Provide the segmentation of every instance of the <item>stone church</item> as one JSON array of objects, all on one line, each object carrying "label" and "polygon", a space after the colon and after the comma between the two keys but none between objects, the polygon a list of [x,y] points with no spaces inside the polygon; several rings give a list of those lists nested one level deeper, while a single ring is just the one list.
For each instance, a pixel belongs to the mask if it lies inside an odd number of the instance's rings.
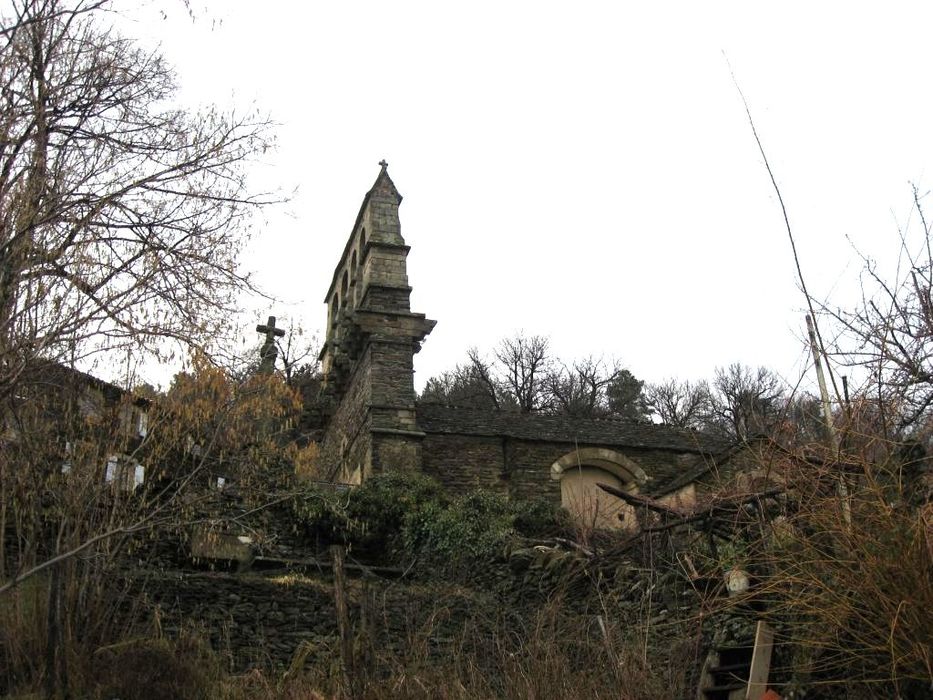
[{"label": "stone church", "polygon": [[599,482],[670,503],[689,502],[736,450],[721,440],[699,433],[650,423],[528,414],[419,403],[414,386],[413,359],[437,322],[410,308],[406,258],[409,251],[400,230],[399,207],[402,199],[383,162],[377,179],[365,196],[325,297],[328,312],[326,338],[321,353],[324,388],[332,403],[321,445],[321,460],[330,480],[357,485],[373,474],[391,470],[420,470],[454,491],[480,486],[518,497],[552,497],[574,511],[585,509],[597,520],[611,525],[629,517],[618,501],[594,486]]}]

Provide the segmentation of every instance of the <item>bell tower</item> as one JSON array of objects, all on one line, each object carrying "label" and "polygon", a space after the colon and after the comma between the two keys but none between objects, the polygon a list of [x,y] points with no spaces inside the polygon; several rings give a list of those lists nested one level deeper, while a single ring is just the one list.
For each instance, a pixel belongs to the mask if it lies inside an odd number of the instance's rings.
[{"label": "bell tower", "polygon": [[393,469],[415,470],[421,468],[421,441],[424,436],[416,424],[413,357],[436,322],[411,311],[406,261],[409,250],[400,232],[399,208],[402,198],[389,175],[384,159],[377,179],[365,197],[324,300],[328,308],[326,339],[320,355],[323,374],[323,389],[334,405],[324,432],[321,455],[326,471],[336,482],[359,483],[370,474]]}]

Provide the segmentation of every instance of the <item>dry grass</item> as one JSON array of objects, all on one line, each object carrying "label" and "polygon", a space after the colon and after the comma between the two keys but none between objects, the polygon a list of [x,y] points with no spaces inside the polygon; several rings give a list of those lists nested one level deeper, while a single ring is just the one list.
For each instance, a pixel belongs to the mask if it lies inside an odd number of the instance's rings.
[{"label": "dry grass", "polygon": [[[772,509],[761,506],[756,518],[736,523],[736,538],[757,581],[750,594],[720,605],[742,608],[750,603],[760,607],[760,612],[778,631],[781,664],[772,672],[789,681],[786,690],[809,688],[807,697],[892,698],[930,697],[933,692],[933,503],[918,503],[911,483],[904,479],[902,460],[856,460],[815,462],[791,459],[771,467],[773,476],[787,486],[787,497]],[[839,487],[845,473],[845,487]]]},{"label": "dry grass", "polygon": [[505,699],[510,700],[562,700],[575,697],[651,700],[686,696],[686,664],[645,664],[641,639],[626,631],[629,625],[618,619],[604,632],[593,619],[589,625],[579,617],[568,615],[560,601],[552,601],[529,619],[523,629],[508,629],[502,625],[493,630],[467,626],[460,637],[438,654],[435,624],[444,611],[439,609],[435,618],[410,634],[399,652],[371,647],[358,637],[355,646],[357,674],[346,687],[335,656],[315,654],[316,662],[302,649],[285,676],[272,677],[256,672],[224,681],[224,699],[247,700],[263,697],[304,698],[336,698],[420,700],[436,699],[449,700]]},{"label": "dry grass", "polygon": [[[348,684],[340,669],[338,644],[300,647],[286,672],[253,671],[238,676],[224,672],[223,655],[209,649],[197,635],[187,634],[173,641],[158,637],[128,640],[99,648],[83,659],[76,649],[70,656],[69,691],[72,697],[158,700],[162,698],[228,700],[347,698],[451,699],[504,698],[518,700],[545,700],[582,697],[640,700],[685,696],[686,664],[656,660],[647,664],[643,636],[630,620],[605,618],[601,627],[594,617],[571,613],[558,597],[533,614],[468,621],[452,639],[445,619],[453,613],[441,603],[423,625],[408,630],[404,638],[390,646],[367,626],[358,624],[355,630],[353,673]],[[23,698],[42,694],[43,667],[21,675],[15,691]],[[26,620],[45,597],[41,590],[31,599],[23,589],[21,616]],[[40,626],[34,633],[41,649]]]}]

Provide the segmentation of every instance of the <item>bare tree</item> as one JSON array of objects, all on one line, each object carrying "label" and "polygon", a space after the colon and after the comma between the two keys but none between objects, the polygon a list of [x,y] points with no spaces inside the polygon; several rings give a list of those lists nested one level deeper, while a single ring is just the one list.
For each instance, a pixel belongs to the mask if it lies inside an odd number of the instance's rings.
[{"label": "bare tree", "polygon": [[468,353],[469,362],[454,368],[428,380],[420,398],[426,402],[453,406],[494,409],[501,409],[501,392],[492,376],[492,370],[475,349]]},{"label": "bare tree", "polygon": [[193,114],[173,106],[176,87],[174,73],[157,53],[146,51],[106,26],[103,11],[108,3],[77,0],[20,0],[14,3],[0,42],[0,398],[9,396],[29,359],[39,356],[75,359],[92,352],[130,346],[155,351],[165,338],[203,347],[224,330],[238,293],[251,285],[237,269],[236,258],[247,236],[249,211],[269,199],[249,192],[244,174],[249,161],[271,145],[267,121],[214,111]]},{"label": "bare tree", "polygon": [[664,424],[682,428],[703,428],[704,418],[709,414],[710,406],[709,388],[705,381],[694,383],[687,381],[680,381],[672,378],[658,384],[650,384],[645,388],[646,401],[650,411]]},{"label": "bare tree", "polygon": [[549,340],[541,336],[527,336],[520,333],[513,337],[504,339],[496,346],[491,361],[475,347],[468,351],[467,362],[428,381],[421,398],[425,401],[455,405],[520,411],[526,413],[547,409],[550,396],[548,387],[552,361],[548,353]]},{"label": "bare tree", "polygon": [[823,308],[841,325],[843,331],[835,349],[837,360],[850,367],[860,369],[871,382],[869,392],[878,404],[884,437],[895,438],[927,428],[933,416],[933,249],[931,245],[931,230],[922,205],[922,196],[915,185],[913,192],[914,226],[899,230],[900,247],[897,268],[890,278],[881,272],[873,261],[865,255],[861,302],[853,309],[835,309],[826,303]]},{"label": "bare tree", "polygon": [[[15,557],[0,561],[0,595],[31,575],[49,571],[59,617],[49,620],[47,679],[61,675],[67,633],[91,643],[104,638],[95,627],[110,618],[105,614],[83,616],[90,596],[101,595],[113,566],[135,536],[178,525],[199,467],[173,477],[158,474],[166,463],[181,465],[187,438],[208,402],[203,396],[187,402],[165,419],[133,417],[137,404],[129,397],[96,401],[97,394],[114,395],[115,387],[100,389],[97,380],[61,367],[93,354],[121,349],[158,352],[167,338],[196,349],[206,347],[223,335],[240,292],[253,288],[235,263],[249,232],[249,213],[270,199],[249,189],[245,174],[251,159],[271,146],[268,124],[264,119],[210,110],[195,114],[177,107],[175,74],[157,52],[146,51],[107,26],[108,2],[88,0],[15,0],[0,23],[0,243],[0,541],[16,540]],[[269,431],[258,436],[233,424],[237,416],[272,427],[295,396],[277,384],[267,417],[244,403],[265,393],[250,383],[230,401],[209,407],[213,431],[198,460],[202,466],[227,435],[242,441],[224,448],[226,455],[242,454],[245,464],[257,463],[277,437]],[[56,385],[55,372],[82,380],[72,387]],[[145,487],[136,483],[137,468],[145,471]]]},{"label": "bare tree", "polygon": [[784,408],[785,417],[775,436],[788,446],[810,446],[820,443],[826,444],[826,429],[821,400],[816,396],[806,393],[799,393],[787,399]]},{"label": "bare tree", "polygon": [[549,340],[541,336],[530,336],[520,333],[499,342],[490,361],[476,347],[469,350],[467,363],[428,380],[420,398],[425,401],[450,405],[520,411],[524,413],[554,413],[586,417],[604,417],[615,416],[639,420],[647,419],[647,408],[642,391],[643,383],[614,360],[608,363],[600,358],[588,357],[568,365],[552,357],[549,351]]},{"label": "bare tree", "polygon": [[611,413],[608,389],[624,370],[614,361],[608,366],[603,360],[591,357],[576,361],[570,367],[560,362],[547,374],[547,387],[550,399],[548,403],[553,411],[570,415],[590,417],[605,417]]},{"label": "bare tree", "polygon": [[777,375],[762,366],[755,369],[736,363],[724,368],[717,368],[710,394],[710,414],[706,428],[743,440],[757,434],[769,433],[781,418],[785,399],[783,383]]},{"label": "bare tree", "polygon": [[501,379],[497,375],[495,367],[481,355],[475,346],[468,351],[468,366],[460,368],[457,382],[461,393],[466,389],[469,394],[481,401],[485,398],[493,404],[496,409],[503,409],[503,403],[515,403],[507,394],[507,390]]},{"label": "bare tree", "polygon": [[318,357],[320,350],[320,342],[316,335],[307,335],[301,327],[291,322],[283,340],[276,340],[276,348],[286,383],[290,386],[294,386],[304,383],[311,377],[318,377],[320,373]]},{"label": "bare tree", "polygon": [[540,411],[548,406],[547,376],[551,366],[551,358],[549,354],[549,339],[540,335],[527,336],[521,332],[515,336],[503,339],[493,352],[501,378],[501,383],[508,395],[512,397],[521,412],[526,413]]}]

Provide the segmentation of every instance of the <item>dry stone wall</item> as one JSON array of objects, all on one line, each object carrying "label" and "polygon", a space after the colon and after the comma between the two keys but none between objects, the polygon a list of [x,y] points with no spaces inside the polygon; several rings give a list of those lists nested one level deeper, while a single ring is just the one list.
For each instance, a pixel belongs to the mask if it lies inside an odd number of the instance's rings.
[{"label": "dry stone wall", "polygon": [[[292,575],[268,576],[214,572],[180,572],[142,574],[134,579],[134,585],[143,591],[152,611],[157,609],[162,631],[169,636],[175,636],[184,630],[192,630],[206,636],[214,649],[227,656],[232,670],[240,671],[254,667],[280,668],[289,666],[299,648],[307,648],[312,663],[319,655],[329,659],[337,654],[337,627],[332,583],[327,577],[313,578]],[[454,642],[468,621],[488,618],[495,605],[493,600],[463,589],[375,582],[364,587],[361,581],[349,581],[348,592],[350,618],[357,629],[364,594],[369,597],[372,613],[371,622],[378,647],[387,653],[404,655],[407,642],[419,635],[425,636],[439,655],[445,652],[445,644]]]},{"label": "dry stone wall", "polygon": [[[501,559],[476,567],[470,580],[456,584],[377,580],[348,582],[349,613],[354,634],[361,635],[362,607],[367,609],[365,634],[381,659],[450,660],[453,654],[469,653],[478,658],[495,651],[494,639],[523,639],[541,611],[558,602],[564,624],[601,645],[600,616],[616,629],[635,636],[657,662],[698,667],[711,638],[708,625],[697,626],[698,596],[676,570],[658,571],[644,568],[624,559],[591,561],[572,551],[534,547],[514,550]],[[179,571],[137,574],[133,581],[160,619],[162,632],[171,637],[189,629],[204,635],[237,673],[251,668],[278,669],[290,667],[300,650],[308,665],[337,664],[339,651],[332,581],[324,570],[315,577]],[[491,673],[496,667],[496,658],[488,660]]]},{"label": "dry stone wall", "polygon": [[497,437],[442,435],[427,435],[423,442],[423,468],[425,473],[435,479],[451,493],[465,493],[474,488],[484,488],[499,492],[507,491],[507,483],[504,465],[504,444],[502,439]]}]

